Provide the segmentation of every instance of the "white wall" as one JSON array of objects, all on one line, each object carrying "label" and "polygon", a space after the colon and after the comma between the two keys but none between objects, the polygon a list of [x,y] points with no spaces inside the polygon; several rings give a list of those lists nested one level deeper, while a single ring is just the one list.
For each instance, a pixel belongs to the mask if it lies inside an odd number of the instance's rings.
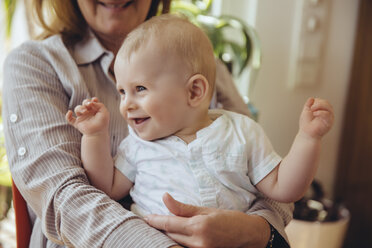
[{"label": "white wall", "polygon": [[[354,37],[359,1],[355,0],[332,0],[329,19],[329,29],[326,42],[322,73],[318,85],[311,88],[291,90],[288,85],[292,32],[295,15],[295,5],[297,0],[282,0],[278,1],[270,0],[250,0],[251,6],[257,8],[256,17],[256,28],[262,41],[263,59],[262,67],[251,99],[259,110],[259,123],[262,125],[278,153],[283,156],[287,153],[298,129],[298,117],[307,98],[311,96],[326,98],[333,104],[335,115],[335,123],[333,128],[324,139],[319,169],[316,177],[323,183],[327,195],[331,196],[334,183],[342,123],[353,53]],[[236,0],[231,1],[224,1],[223,5],[229,4],[231,6],[222,8],[223,13],[234,14],[241,18],[249,19],[242,9],[247,8],[249,4]]]}]

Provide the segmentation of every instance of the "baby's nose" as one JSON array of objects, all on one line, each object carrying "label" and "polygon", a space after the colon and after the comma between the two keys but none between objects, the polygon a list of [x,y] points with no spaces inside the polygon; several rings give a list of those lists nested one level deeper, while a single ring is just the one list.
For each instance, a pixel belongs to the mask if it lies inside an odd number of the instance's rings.
[{"label": "baby's nose", "polygon": [[128,96],[127,95],[123,103],[124,106],[123,107],[128,111],[133,110],[137,108],[137,104],[136,104],[134,99],[132,97]]}]

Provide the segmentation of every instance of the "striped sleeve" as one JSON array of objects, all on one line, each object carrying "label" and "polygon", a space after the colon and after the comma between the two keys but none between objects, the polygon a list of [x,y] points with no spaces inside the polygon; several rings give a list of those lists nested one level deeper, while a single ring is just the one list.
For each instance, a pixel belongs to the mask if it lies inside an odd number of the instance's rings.
[{"label": "striped sleeve", "polygon": [[[7,154],[13,179],[21,193],[41,222],[41,227],[46,237],[53,243],[70,247],[118,247],[122,246],[131,247],[149,247],[150,242],[152,247],[166,247],[176,244],[165,235],[150,227],[132,213],[124,209],[121,205],[90,185],[81,165],[80,156],[80,143],[81,135],[73,128],[66,123],[64,116],[68,108],[71,95],[65,90],[66,86],[61,81],[65,76],[67,82],[79,77],[78,69],[74,68],[74,62],[66,49],[61,45],[55,42],[48,52],[36,42],[29,42],[20,48],[13,51],[6,60],[4,70],[3,101],[3,117]],[[32,247],[41,247],[46,244],[33,244]],[[83,84],[80,90],[84,91]]]}]

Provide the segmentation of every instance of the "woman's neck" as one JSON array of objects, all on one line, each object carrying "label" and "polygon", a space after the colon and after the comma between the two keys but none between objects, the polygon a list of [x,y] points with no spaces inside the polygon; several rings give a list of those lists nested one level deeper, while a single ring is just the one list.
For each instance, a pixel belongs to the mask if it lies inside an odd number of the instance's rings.
[{"label": "woman's neck", "polygon": [[98,39],[103,46],[110,51],[116,56],[125,38],[126,37],[120,37],[116,36],[114,37],[110,37],[96,33],[96,35]]},{"label": "woman's neck", "polygon": [[[96,36],[102,45],[102,46],[113,53],[115,57],[119,50],[123,42],[125,37],[123,39],[122,37],[118,38],[119,37],[112,38],[96,33]],[[109,72],[115,80],[114,69],[114,60],[113,60],[109,68]]]}]

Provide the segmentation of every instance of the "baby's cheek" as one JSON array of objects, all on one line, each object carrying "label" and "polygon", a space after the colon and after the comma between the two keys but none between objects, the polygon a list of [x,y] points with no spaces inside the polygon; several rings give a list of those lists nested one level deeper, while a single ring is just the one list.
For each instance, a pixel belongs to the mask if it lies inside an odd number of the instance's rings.
[{"label": "baby's cheek", "polygon": [[122,116],[123,116],[126,121],[127,121],[126,116],[126,111],[122,103],[122,102],[121,100],[119,107],[119,111]]}]

